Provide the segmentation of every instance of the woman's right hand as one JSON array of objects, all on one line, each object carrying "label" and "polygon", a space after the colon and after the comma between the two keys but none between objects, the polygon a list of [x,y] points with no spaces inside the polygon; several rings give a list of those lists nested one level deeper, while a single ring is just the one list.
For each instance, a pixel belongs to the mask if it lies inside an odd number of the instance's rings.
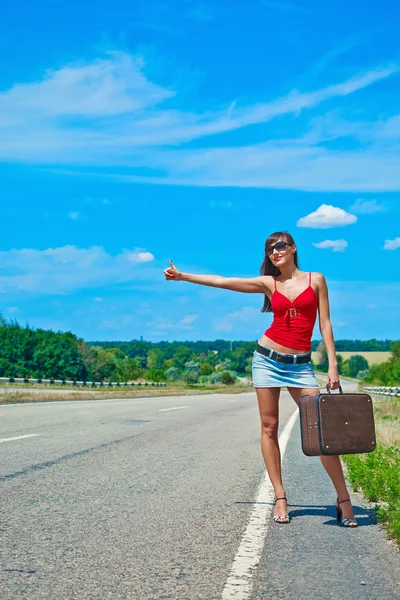
[{"label": "woman's right hand", "polygon": [[163,271],[167,280],[180,280],[182,277],[181,273],[175,266],[172,261],[171,259],[170,262],[170,267],[169,267]]}]

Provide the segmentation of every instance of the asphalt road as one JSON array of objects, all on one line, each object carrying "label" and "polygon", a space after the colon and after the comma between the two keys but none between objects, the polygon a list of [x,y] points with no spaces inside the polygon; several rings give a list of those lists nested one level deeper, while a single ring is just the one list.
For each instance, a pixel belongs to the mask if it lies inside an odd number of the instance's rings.
[{"label": "asphalt road", "polygon": [[54,402],[37,404],[0,406],[0,472],[1,600],[29,599],[33,600],[142,599],[212,600],[226,598],[282,600],[391,600],[400,598],[400,559],[394,544],[387,541],[379,526],[372,522],[368,508],[357,493],[352,495],[359,528],[351,530],[336,526],[333,488],[318,459],[302,455],[298,420],[292,416],[296,408],[286,391],[282,392],[280,405],[284,476],[292,520],[288,526],[272,523],[272,496],[261,455],[259,416],[254,392],[244,394]]}]

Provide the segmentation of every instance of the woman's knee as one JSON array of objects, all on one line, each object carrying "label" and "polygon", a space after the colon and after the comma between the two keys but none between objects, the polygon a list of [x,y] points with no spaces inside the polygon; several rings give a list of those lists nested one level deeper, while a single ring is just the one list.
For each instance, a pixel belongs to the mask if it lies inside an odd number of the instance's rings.
[{"label": "woman's knee", "polygon": [[279,422],[278,418],[274,417],[267,417],[261,418],[262,434],[272,439],[276,439],[278,432]]}]

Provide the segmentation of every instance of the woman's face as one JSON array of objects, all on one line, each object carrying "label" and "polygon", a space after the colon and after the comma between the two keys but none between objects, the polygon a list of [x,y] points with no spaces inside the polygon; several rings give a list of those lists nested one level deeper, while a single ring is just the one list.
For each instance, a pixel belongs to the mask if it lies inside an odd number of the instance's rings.
[{"label": "woman's face", "polygon": [[[295,245],[285,245],[282,249],[279,245],[279,242],[287,243],[284,238],[280,238],[276,243],[268,247],[270,248],[268,254],[270,259],[273,265],[278,267],[278,268],[285,264],[287,264],[293,260],[293,255],[296,249]],[[275,246],[278,245],[278,248]]]}]

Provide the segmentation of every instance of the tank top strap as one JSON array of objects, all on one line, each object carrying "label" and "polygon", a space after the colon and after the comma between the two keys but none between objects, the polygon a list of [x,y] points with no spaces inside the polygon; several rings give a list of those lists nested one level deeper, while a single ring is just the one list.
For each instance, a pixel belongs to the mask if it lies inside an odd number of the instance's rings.
[{"label": "tank top strap", "polygon": [[274,277],[274,289],[276,292],[276,277]]},{"label": "tank top strap", "polygon": [[311,286],[311,272],[309,272],[309,286]]}]

